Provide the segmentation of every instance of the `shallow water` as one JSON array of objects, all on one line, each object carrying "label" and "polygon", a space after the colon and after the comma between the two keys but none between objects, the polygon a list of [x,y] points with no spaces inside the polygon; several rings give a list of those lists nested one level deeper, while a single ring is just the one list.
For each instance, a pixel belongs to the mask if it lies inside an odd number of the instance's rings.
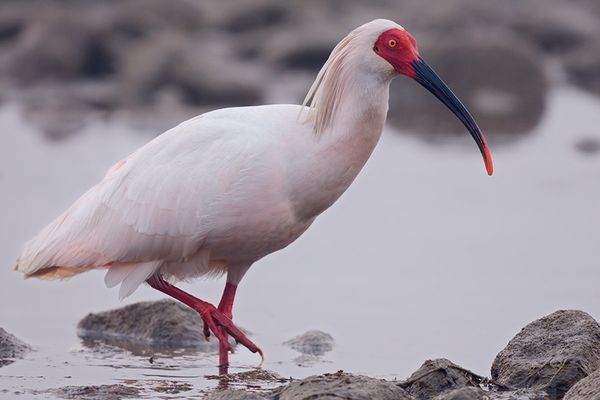
[{"label": "shallow water", "polygon": [[[582,136],[600,138],[600,101],[567,87],[552,91],[545,118],[535,132],[511,145],[492,147],[497,171],[493,178],[486,177],[478,152],[467,136],[455,145],[434,146],[411,136],[387,132],[368,165],[348,192],[294,244],[254,265],[241,285],[234,312],[238,324],[254,333],[253,339],[266,353],[265,367],[287,378],[339,370],[392,378],[405,378],[427,358],[444,357],[486,376],[494,357],[524,324],[558,309],[581,308],[600,320],[599,261],[600,193],[600,155],[580,155],[573,143]],[[216,373],[217,356],[196,354],[158,355],[152,365],[146,356],[106,348],[96,352],[81,345],[74,326],[86,313],[120,306],[116,291],[106,289],[100,272],[92,272],[66,282],[25,281],[11,270],[20,245],[103,175],[110,165],[147,141],[150,137],[115,124],[97,124],[69,140],[59,143],[47,142],[21,119],[15,107],[0,108],[0,279],[0,326],[38,348],[25,359],[0,369],[0,398],[44,398],[51,395],[43,390],[68,385],[129,383],[143,388],[147,397],[157,397],[156,387],[166,380],[192,384],[192,390],[176,394],[161,393],[165,397],[194,396],[219,383],[204,376]],[[336,346],[321,363],[302,368],[293,363],[298,354],[280,343],[310,329],[321,329],[335,336]],[[185,287],[207,300],[217,301],[223,281],[199,281]],[[242,349],[232,357],[234,371],[248,370],[259,358]],[[163,297],[144,286],[123,303]]]}]

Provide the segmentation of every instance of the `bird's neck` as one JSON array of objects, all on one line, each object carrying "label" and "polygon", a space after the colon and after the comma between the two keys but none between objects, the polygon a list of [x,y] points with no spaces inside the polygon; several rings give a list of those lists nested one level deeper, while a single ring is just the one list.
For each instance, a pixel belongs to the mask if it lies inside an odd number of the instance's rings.
[{"label": "bird's neck", "polygon": [[293,191],[292,202],[299,219],[311,219],[332,205],[351,184],[365,164],[381,136],[388,108],[389,82],[371,82],[371,85],[359,85],[349,88],[340,104],[340,109],[330,127],[320,135],[314,137],[315,149],[310,151],[306,161],[307,166],[300,181],[306,181],[307,185],[302,185]]},{"label": "bird's neck", "polygon": [[390,79],[378,79],[374,77],[367,77],[348,82],[344,92],[344,96],[339,99],[339,110],[332,121],[330,128],[323,135],[324,145],[332,148],[351,158],[352,166],[362,167],[372,152],[380,137],[385,123],[388,107]]}]

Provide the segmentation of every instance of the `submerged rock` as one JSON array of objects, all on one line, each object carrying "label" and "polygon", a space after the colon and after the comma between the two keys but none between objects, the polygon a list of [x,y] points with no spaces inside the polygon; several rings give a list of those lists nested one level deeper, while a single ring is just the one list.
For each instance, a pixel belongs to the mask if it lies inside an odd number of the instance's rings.
[{"label": "submerged rock", "polygon": [[218,341],[213,338],[210,342],[206,342],[203,336],[203,322],[196,311],[169,299],[165,300],[135,303],[118,309],[97,313],[90,313],[78,323],[78,335],[84,339],[100,339],[121,347],[128,348],[133,345],[149,345],[156,348],[166,347],[189,348],[207,352],[218,351]]},{"label": "submerged rock", "polygon": [[545,391],[551,395],[560,398],[578,381],[600,368],[600,326],[591,316],[584,312],[572,310],[561,310],[533,322],[521,330],[496,357],[491,370],[492,378],[505,385],[520,388],[533,388]]},{"label": "submerged rock", "polygon": [[384,400],[412,400],[413,398],[403,389],[394,383],[384,380],[346,373],[340,371],[333,374],[328,374],[313,376],[300,380],[296,380],[287,385],[275,390],[272,398],[282,400],[336,399],[339,400],[369,400],[373,399]]},{"label": "submerged rock", "polygon": [[273,400],[272,396],[265,394],[261,393],[251,392],[244,390],[227,389],[214,392],[208,395],[205,399],[208,400]]},{"label": "submerged rock", "polygon": [[420,400],[427,400],[452,390],[467,387],[479,387],[480,384],[486,381],[486,379],[476,374],[457,365],[446,359],[436,359],[434,360],[428,360],[415,372],[405,381],[398,384],[414,397]]},{"label": "submerged rock", "polygon": [[114,384],[112,385],[88,386],[67,386],[56,389],[49,390],[49,392],[55,396],[66,399],[97,400],[117,400],[129,398],[139,398],[141,394],[140,389],[132,386],[127,386],[119,384]]},{"label": "submerged rock", "polygon": [[600,399],[600,368],[587,377],[581,380],[574,385],[565,395],[564,400],[596,400]]},{"label": "submerged rock", "polygon": [[4,330],[5,329],[0,328],[0,367],[7,365],[13,362],[17,359],[21,358],[28,352],[32,350],[30,346],[23,342],[13,335]]},{"label": "submerged rock", "polygon": [[234,373],[230,373],[226,375],[210,375],[206,376],[207,379],[223,381],[234,383],[244,383],[244,384],[256,382],[275,383],[287,383],[289,379],[284,378],[275,372],[260,368],[257,368],[246,371]]},{"label": "submerged rock", "polygon": [[330,334],[317,330],[311,330],[282,343],[303,354],[320,356],[332,350],[334,345],[334,339]]},{"label": "submerged rock", "polygon": [[575,149],[580,153],[587,155],[594,155],[600,152],[600,139],[590,137],[586,138],[583,138],[575,142]]}]

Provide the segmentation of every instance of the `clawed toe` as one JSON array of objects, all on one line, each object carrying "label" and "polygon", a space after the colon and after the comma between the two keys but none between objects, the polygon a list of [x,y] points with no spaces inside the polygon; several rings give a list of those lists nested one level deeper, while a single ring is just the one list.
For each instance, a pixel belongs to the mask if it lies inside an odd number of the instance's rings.
[{"label": "clawed toe", "polygon": [[220,342],[226,344],[229,351],[234,352],[234,349],[230,346],[226,335],[219,327],[223,328],[225,332],[233,338],[237,343],[242,345],[253,353],[259,353],[263,359],[263,355],[262,350],[257,346],[237,327],[233,323],[233,322],[220,311],[211,305],[208,307],[204,307],[199,311],[204,323],[203,332],[206,339],[209,340],[211,332]]}]

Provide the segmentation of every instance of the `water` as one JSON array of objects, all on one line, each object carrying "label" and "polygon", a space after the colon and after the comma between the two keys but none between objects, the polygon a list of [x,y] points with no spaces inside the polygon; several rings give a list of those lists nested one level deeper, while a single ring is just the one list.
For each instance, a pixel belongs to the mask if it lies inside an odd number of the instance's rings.
[{"label": "water", "polygon": [[[480,374],[487,376],[494,357],[526,323],[558,309],[577,308],[600,318],[598,227],[600,222],[600,157],[577,153],[573,142],[582,137],[600,138],[600,100],[566,87],[552,91],[546,116],[535,132],[515,144],[492,147],[497,171],[492,179],[486,176],[477,150],[467,135],[455,145],[433,146],[414,137],[387,131],[371,160],[350,190],[294,244],[254,265],[240,286],[234,312],[236,323],[254,333],[253,339],[266,353],[265,367],[284,376],[300,377],[339,369],[393,379],[405,378],[427,358],[445,357]],[[0,266],[0,326],[38,348],[25,359],[0,369],[0,397],[43,398],[50,395],[43,390],[68,385],[129,383],[141,387],[147,397],[156,397],[155,386],[166,380],[192,384],[191,391],[163,397],[193,396],[219,383],[204,376],[216,373],[217,357],[191,354],[157,356],[153,365],[146,356],[108,349],[98,352],[80,345],[74,326],[87,312],[119,307],[116,290],[105,289],[101,272],[91,272],[65,282],[25,281],[11,270],[20,245],[99,179],[110,165],[150,138],[115,124],[95,124],[80,135],[61,143],[49,143],[19,118],[14,106],[0,108]],[[299,367],[292,361],[298,354],[280,343],[310,329],[321,329],[335,336],[335,349],[312,367]],[[199,281],[183,287],[208,300],[218,301],[223,281]],[[232,359],[235,371],[243,371],[258,363],[258,357],[242,349]],[[162,298],[160,294],[144,286],[123,303]]]}]

